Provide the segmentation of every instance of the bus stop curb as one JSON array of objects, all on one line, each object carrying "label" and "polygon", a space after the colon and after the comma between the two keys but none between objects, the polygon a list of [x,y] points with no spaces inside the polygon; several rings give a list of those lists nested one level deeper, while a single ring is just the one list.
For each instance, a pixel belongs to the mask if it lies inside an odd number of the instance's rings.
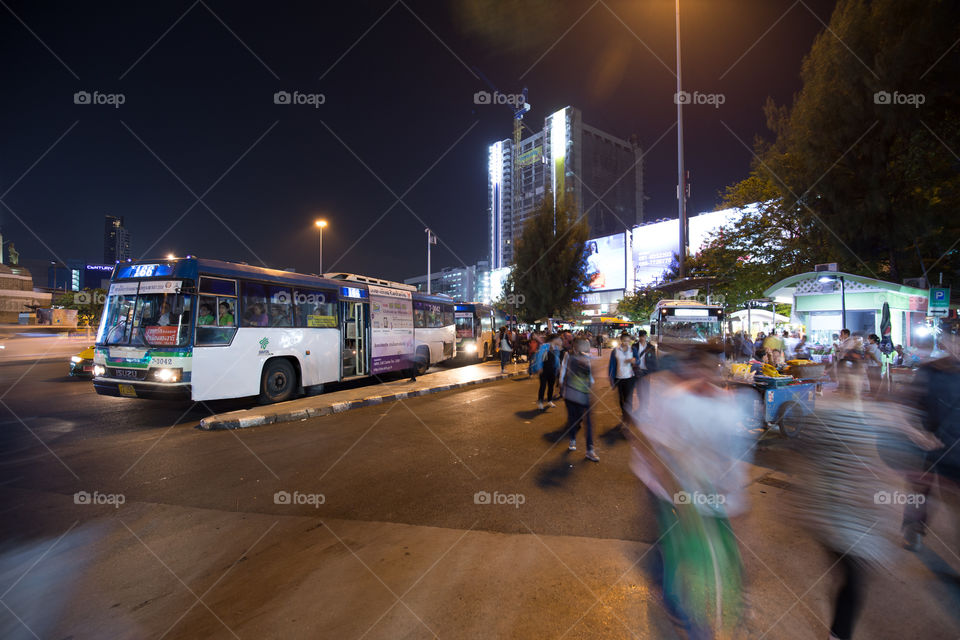
[{"label": "bus stop curb", "polygon": [[515,372],[497,374],[478,379],[454,383],[443,384],[432,387],[368,397],[360,399],[337,402],[327,405],[286,410],[280,409],[283,403],[273,406],[278,410],[274,413],[267,407],[235,411],[211,416],[201,420],[197,428],[203,430],[220,430],[241,429],[281,423],[302,421],[311,418],[343,413],[354,409],[382,404],[390,402],[442,392],[510,378],[529,376],[528,372],[523,370]]}]

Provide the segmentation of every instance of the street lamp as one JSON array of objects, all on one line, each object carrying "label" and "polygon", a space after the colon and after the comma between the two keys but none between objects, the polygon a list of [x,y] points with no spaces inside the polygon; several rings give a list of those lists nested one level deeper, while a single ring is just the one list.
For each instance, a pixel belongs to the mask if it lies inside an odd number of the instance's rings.
[{"label": "street lamp", "polygon": [[327,225],[327,221],[323,219],[319,219],[315,221],[315,226],[319,232],[319,241],[318,264],[318,275],[323,276],[323,246],[322,242],[323,234],[323,230]]}]

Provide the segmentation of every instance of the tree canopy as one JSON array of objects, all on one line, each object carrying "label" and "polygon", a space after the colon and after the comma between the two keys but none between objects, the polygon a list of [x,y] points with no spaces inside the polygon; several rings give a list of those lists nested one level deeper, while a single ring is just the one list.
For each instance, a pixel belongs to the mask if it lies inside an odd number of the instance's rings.
[{"label": "tree canopy", "polygon": [[501,304],[506,303],[506,308],[513,308],[522,321],[531,322],[572,313],[576,307],[576,301],[586,289],[589,282],[587,267],[589,229],[584,216],[578,215],[576,205],[561,202],[554,208],[552,196],[549,192],[539,206],[525,222],[521,236],[517,239],[514,249],[514,264],[506,283]]},{"label": "tree canopy", "polygon": [[838,262],[841,269],[894,281],[939,271],[955,280],[960,268],[960,216],[960,105],[955,84],[960,71],[960,52],[953,46],[960,37],[960,4],[939,0],[904,0],[897,2],[839,0],[828,27],[816,39],[801,68],[802,88],[790,106],[779,106],[769,99],[763,109],[774,140],[755,140],[751,171],[745,179],[725,190],[722,207],[760,203],[759,210],[748,212],[740,223],[720,230],[691,262],[690,273],[717,276],[723,281],[719,287],[731,303],[758,296],[771,283],[821,262]]}]

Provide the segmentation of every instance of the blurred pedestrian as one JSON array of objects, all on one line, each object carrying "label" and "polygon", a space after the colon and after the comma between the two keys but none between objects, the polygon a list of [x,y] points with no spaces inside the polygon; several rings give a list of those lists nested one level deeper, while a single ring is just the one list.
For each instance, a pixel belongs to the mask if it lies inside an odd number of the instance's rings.
[{"label": "blurred pedestrian", "polygon": [[840,586],[834,597],[830,639],[850,640],[863,605],[868,570],[888,565],[892,558],[893,547],[888,542],[887,519],[883,505],[889,503],[896,482],[880,459],[878,445],[889,441],[894,412],[888,408],[861,402],[861,386],[853,384],[844,387],[843,394],[819,399],[814,412],[796,417],[807,444],[793,458],[796,488],[791,494],[796,515],[804,527],[831,555],[830,571],[839,574]]},{"label": "blurred pedestrian", "polygon": [[915,495],[922,495],[923,499],[913,500],[914,504],[907,504],[903,515],[902,530],[905,547],[911,550],[918,550],[927,531],[929,497],[934,484],[939,481],[941,498],[955,508],[960,500],[960,335],[946,331],[941,338],[941,347],[946,354],[923,365],[918,369],[913,385],[917,408],[921,411],[921,426],[934,439],[931,446],[923,447],[926,451],[921,468],[908,476]]},{"label": "blurred pedestrian", "polygon": [[636,420],[637,429],[631,431],[632,449],[631,468],[645,485],[661,533],[656,546],[661,563],[659,569],[663,599],[671,614],[682,624],[688,638],[737,637],[730,633],[738,625],[743,605],[743,565],[728,517],[743,513],[747,509],[745,467],[750,458],[751,443],[740,426],[751,410],[737,397],[714,385],[721,348],[720,344],[671,349],[672,359],[651,376],[650,420]]},{"label": "blurred pedestrian", "polygon": [[573,351],[564,358],[560,372],[560,381],[568,414],[567,430],[570,438],[568,450],[572,451],[576,450],[576,436],[582,425],[586,431],[586,459],[599,463],[599,459],[594,450],[593,429],[591,414],[591,391],[594,381],[591,370],[590,341],[586,339],[581,339],[575,342]]}]

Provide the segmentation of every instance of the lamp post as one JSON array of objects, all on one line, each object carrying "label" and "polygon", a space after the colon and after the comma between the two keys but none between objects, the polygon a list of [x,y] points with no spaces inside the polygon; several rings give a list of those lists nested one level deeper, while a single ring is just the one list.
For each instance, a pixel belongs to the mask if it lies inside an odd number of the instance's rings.
[{"label": "lamp post", "polygon": [[678,193],[678,212],[679,240],[678,263],[678,276],[681,280],[686,277],[687,229],[686,211],[687,189],[685,176],[683,146],[682,87],[680,33],[680,0],[676,0],[676,43],[677,71],[676,75],[677,85],[675,99],[677,110]]},{"label": "lamp post", "polygon": [[846,328],[845,286],[844,275],[833,276],[829,275],[819,276],[818,280],[821,284],[839,281],[840,285],[841,301],[841,330]]},{"label": "lamp post", "polygon": [[436,244],[437,242],[437,236],[433,233],[431,229],[427,228],[425,230],[427,237],[427,283],[427,293],[431,294],[431,245]]},{"label": "lamp post", "polygon": [[319,240],[318,263],[318,275],[323,276],[323,245],[322,241],[323,235],[323,230],[327,225],[327,221],[322,219],[315,220],[315,225],[319,232]]}]

